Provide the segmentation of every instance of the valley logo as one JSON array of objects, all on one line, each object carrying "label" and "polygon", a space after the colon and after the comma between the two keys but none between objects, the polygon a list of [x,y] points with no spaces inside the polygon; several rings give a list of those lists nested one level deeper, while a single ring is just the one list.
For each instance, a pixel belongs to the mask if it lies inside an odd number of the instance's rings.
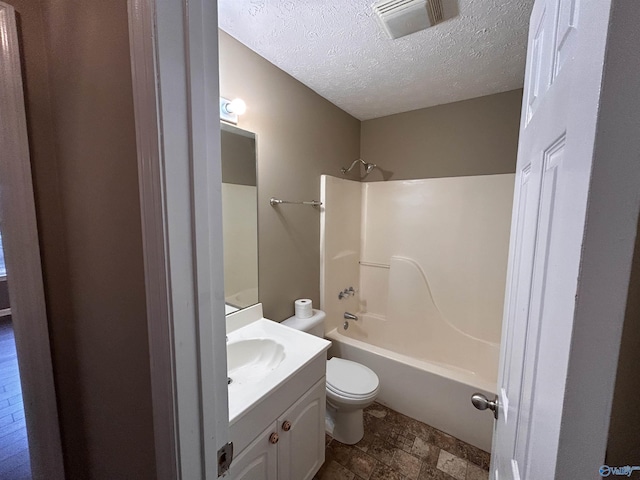
[{"label": "valley logo", "polygon": [[640,471],[640,466],[610,466],[604,465],[599,468],[599,473],[601,477],[609,477],[610,475],[631,477],[632,473],[637,470]]}]

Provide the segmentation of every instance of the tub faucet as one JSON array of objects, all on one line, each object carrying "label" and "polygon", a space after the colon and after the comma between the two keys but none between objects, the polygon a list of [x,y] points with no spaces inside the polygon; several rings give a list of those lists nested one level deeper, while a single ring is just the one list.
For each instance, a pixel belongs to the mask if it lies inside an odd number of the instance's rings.
[{"label": "tub faucet", "polygon": [[358,319],[358,317],[357,316],[353,314],[348,312],[344,312],[344,318],[348,320],[352,320],[357,321]]}]

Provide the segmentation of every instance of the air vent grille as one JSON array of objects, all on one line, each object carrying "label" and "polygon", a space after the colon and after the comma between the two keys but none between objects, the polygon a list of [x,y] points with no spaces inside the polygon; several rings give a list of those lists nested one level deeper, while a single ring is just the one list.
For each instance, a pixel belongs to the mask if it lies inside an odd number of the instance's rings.
[{"label": "air vent grille", "polygon": [[389,0],[385,1],[379,2],[373,5],[375,12],[379,15],[383,15],[388,14],[401,9],[409,7],[415,3],[424,3],[424,0],[416,2],[416,0]]},{"label": "air vent grille", "polygon": [[443,15],[442,0],[383,0],[371,5],[381,26],[390,38],[394,39],[411,34],[430,27],[443,20]]}]

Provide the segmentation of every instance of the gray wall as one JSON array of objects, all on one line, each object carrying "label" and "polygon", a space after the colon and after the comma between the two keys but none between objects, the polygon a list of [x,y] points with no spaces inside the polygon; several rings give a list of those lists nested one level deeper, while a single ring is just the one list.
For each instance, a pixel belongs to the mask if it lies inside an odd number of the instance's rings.
[{"label": "gray wall", "polygon": [[606,460],[608,465],[640,465],[640,218],[638,224],[638,234],[636,241],[628,294],[626,312],[618,364],[612,409]]},{"label": "gray wall", "polygon": [[30,145],[55,378],[67,479],[155,478],[155,465],[141,232],[126,0],[102,1],[34,0],[8,0],[19,12]]},{"label": "gray wall", "polygon": [[[256,156],[255,138],[243,135],[232,130],[221,130],[221,152],[222,182],[240,185],[257,186]],[[224,125],[226,129],[231,127]]]},{"label": "gray wall", "polygon": [[398,114],[362,122],[361,143],[361,156],[365,161],[379,165],[382,170],[375,170],[363,180],[370,181],[514,173],[516,164],[522,89],[502,93]]},{"label": "gray wall", "polygon": [[293,302],[296,298],[308,297],[319,307],[319,210],[309,206],[282,205],[274,208],[267,202],[272,195],[287,200],[305,200],[320,199],[320,174],[340,175],[340,169],[359,157],[360,122],[335,106],[225,33],[220,30],[220,83],[221,95],[227,98],[241,97],[247,104],[247,113],[240,117],[239,127],[256,133],[258,169],[259,261],[259,290],[266,317],[278,321],[294,314]]}]

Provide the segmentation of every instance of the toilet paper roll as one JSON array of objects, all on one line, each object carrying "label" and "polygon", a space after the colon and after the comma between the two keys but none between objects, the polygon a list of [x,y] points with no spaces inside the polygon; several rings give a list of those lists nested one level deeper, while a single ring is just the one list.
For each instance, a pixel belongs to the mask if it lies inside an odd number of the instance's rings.
[{"label": "toilet paper roll", "polygon": [[294,304],[295,308],[295,316],[298,318],[304,319],[312,317],[313,315],[312,301],[309,299],[297,299]]}]

